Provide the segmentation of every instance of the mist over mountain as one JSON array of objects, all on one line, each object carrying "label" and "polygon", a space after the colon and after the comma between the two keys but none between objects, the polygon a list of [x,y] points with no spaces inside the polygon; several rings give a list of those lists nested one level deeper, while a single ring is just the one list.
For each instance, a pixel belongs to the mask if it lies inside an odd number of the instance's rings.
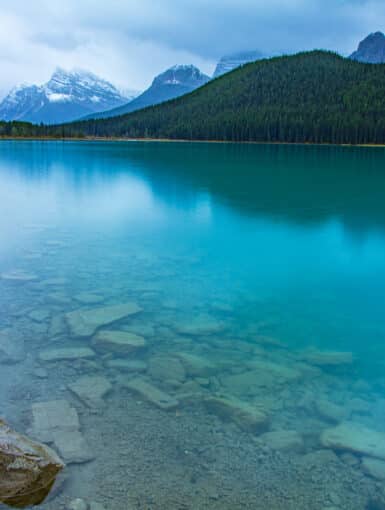
[{"label": "mist over mountain", "polygon": [[236,68],[247,63],[255,61],[266,57],[260,52],[256,50],[254,51],[245,51],[232,54],[224,56],[218,62],[214,72],[213,77],[214,78],[218,77],[226,73],[231,71]]}]

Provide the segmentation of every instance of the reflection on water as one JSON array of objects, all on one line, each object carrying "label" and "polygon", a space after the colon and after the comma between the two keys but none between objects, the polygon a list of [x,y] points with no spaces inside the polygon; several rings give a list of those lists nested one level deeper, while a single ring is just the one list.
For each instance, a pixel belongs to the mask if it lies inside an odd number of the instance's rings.
[{"label": "reflection on water", "polygon": [[52,446],[68,464],[64,476],[42,509],[73,508],[78,497],[95,510],[116,508],[129,509],[356,509],[383,508],[385,469],[385,325],[383,309],[385,294],[385,153],[382,149],[162,143],[122,143],[2,142],[0,146],[0,395],[3,417],[16,429]]}]

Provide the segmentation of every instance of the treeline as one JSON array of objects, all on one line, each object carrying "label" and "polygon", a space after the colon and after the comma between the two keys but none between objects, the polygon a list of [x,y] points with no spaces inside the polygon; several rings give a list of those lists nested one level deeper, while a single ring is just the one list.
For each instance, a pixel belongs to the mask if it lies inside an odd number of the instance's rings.
[{"label": "treeline", "polygon": [[65,136],[77,138],[84,138],[86,134],[81,130],[71,129],[71,134],[64,135],[64,130],[59,128],[58,126],[35,125],[31,123],[27,122],[12,121],[10,122],[0,121],[0,138],[29,138],[33,137],[40,138],[62,138]]},{"label": "treeline", "polygon": [[[295,55],[262,60],[246,65],[211,82],[190,94],[165,103],[123,116],[106,119],[85,121],[50,127],[23,125],[19,130],[26,131],[30,130],[31,136],[75,137],[83,136],[104,137],[153,138],[205,140],[315,143],[360,144],[385,144],[385,65],[362,64],[325,51],[314,51]],[[17,130],[14,125],[3,129]]]}]

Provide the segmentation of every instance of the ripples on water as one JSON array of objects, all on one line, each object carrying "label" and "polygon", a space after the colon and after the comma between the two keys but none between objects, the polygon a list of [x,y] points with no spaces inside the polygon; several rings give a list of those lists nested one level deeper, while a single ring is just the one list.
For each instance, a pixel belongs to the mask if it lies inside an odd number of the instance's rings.
[{"label": "ripples on water", "polygon": [[[42,509],[64,508],[75,498],[83,498],[93,510],[108,509],[357,509],[384,508],[385,450],[384,306],[385,290],[385,152],[381,149],[151,143],[78,143],[2,142],[0,146],[0,392],[2,415],[14,428],[53,445],[68,460],[65,476]],[[76,410],[80,424],[65,429],[62,415]],[[50,430],[43,430],[37,422],[42,410],[53,416]]]}]

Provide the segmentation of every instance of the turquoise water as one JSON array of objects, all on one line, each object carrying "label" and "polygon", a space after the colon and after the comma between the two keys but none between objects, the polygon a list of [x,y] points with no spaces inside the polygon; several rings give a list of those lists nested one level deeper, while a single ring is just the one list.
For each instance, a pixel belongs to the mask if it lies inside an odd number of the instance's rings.
[{"label": "turquoise water", "polygon": [[[370,509],[383,495],[383,482],[364,463],[373,456],[360,447],[326,445],[321,434],[347,421],[385,435],[385,149],[216,144],[93,142],[0,142],[0,392],[2,415],[16,430],[43,439],[34,425],[34,405],[63,400],[78,412],[81,436],[87,444],[88,458],[70,459],[64,473],[66,478],[42,507],[63,509],[74,497],[102,504],[108,509],[273,508],[303,509]],[[71,325],[70,313],[85,310],[98,314],[101,309],[123,303],[135,303],[142,311],[99,323],[84,336]],[[97,334],[106,330],[135,333],[145,344],[138,349],[98,343]],[[85,376],[110,384],[107,392],[91,402],[70,387]],[[139,382],[164,392],[171,403],[168,410],[135,385]],[[59,359],[51,350],[67,348],[91,348],[92,354]],[[283,445],[270,435],[271,431],[284,434]]]}]

